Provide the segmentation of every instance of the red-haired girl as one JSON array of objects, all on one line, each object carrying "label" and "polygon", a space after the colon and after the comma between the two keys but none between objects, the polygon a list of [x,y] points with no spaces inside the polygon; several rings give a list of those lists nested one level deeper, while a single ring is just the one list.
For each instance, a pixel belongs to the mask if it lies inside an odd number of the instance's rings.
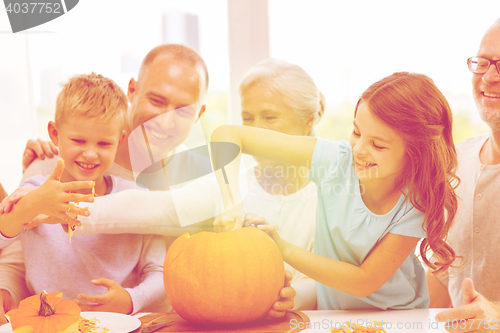
[{"label": "red-haired girl", "polygon": [[[455,253],[444,241],[456,211],[457,201],[454,189],[458,182],[455,172],[457,159],[452,139],[452,114],[446,99],[430,78],[424,75],[404,72],[391,75],[375,83],[364,92],[356,105],[353,131],[349,141],[334,142],[314,137],[293,136],[246,126],[221,126],[214,131],[212,141],[231,142],[239,145],[244,153],[293,165],[310,167],[309,178],[318,185],[318,202],[314,254],[281,239],[276,229],[265,220],[252,214],[245,214],[244,226],[255,225],[268,233],[279,247],[285,261],[295,268],[317,281],[318,309],[394,309],[427,308],[429,300],[424,270],[415,253],[415,248],[421,239],[420,254],[423,261],[436,272],[444,272],[455,261]],[[244,224],[235,208],[220,216],[216,224],[227,226]],[[224,171],[231,177],[235,172],[226,167]],[[226,188],[222,175],[219,182]]]}]

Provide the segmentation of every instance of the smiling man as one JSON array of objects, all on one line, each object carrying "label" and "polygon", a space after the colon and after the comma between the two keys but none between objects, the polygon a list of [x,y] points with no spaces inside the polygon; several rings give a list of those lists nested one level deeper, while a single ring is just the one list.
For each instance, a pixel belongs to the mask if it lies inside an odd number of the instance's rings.
[{"label": "smiling man", "polygon": [[[148,129],[149,138],[157,136],[156,141],[149,146],[156,150],[161,150],[167,159],[179,151],[186,150],[181,144],[189,134],[193,126],[205,110],[204,100],[208,85],[208,72],[204,61],[196,52],[185,46],[173,44],[164,44],[152,49],[143,60],[137,80],[132,78],[129,83],[127,95],[130,106],[128,110],[128,123],[126,127],[126,137],[116,154],[114,162],[106,173],[128,180],[135,181],[130,159],[128,135],[135,129],[157,118],[168,120],[153,129]],[[118,228],[122,224],[117,220],[111,220],[109,216],[121,212],[130,217],[130,221],[137,222],[132,225],[123,224],[129,232],[146,234],[155,232],[140,224],[145,219],[141,214],[142,209],[133,205],[139,195],[135,193],[131,198],[116,197],[111,200],[114,204],[109,204],[107,197],[100,197],[94,209],[95,225],[89,223],[87,233],[124,233],[128,231]],[[24,265],[18,260],[20,249],[19,244],[13,244],[10,250],[0,252],[0,324],[4,322],[3,313],[11,307],[13,302],[17,303],[27,295],[20,273],[24,271]],[[23,175],[23,181],[34,175],[46,175],[52,173],[57,163],[57,158],[36,158],[28,167],[29,159],[23,158],[23,162],[27,168]],[[168,212],[168,217],[174,225],[178,219],[175,205],[157,193],[150,193],[153,198],[145,199],[153,205],[165,208]],[[173,167],[168,165],[169,159],[163,163],[170,169],[169,174],[175,177],[185,169],[188,164],[195,165],[201,158],[192,154],[182,154],[183,158],[177,161]],[[39,146],[32,150],[29,146],[39,142],[30,142],[27,146],[24,156],[36,157],[34,152],[43,148]],[[216,204],[208,199],[206,211]],[[159,226],[155,231],[169,229]],[[161,309],[168,310],[168,303]],[[137,212],[135,214],[126,213],[129,211]],[[98,130],[90,126],[89,130]],[[186,109],[191,112],[186,115]],[[110,230],[116,232],[105,232]]]},{"label": "smiling man", "polygon": [[489,28],[481,42],[477,55],[468,59],[468,67],[472,74],[473,95],[481,118],[491,129],[490,133],[465,140],[457,146],[459,161],[457,175],[462,180],[456,191],[460,198],[458,211],[449,235],[449,242],[458,255],[463,255],[467,260],[464,266],[450,272],[449,278],[442,283],[433,276],[428,275],[431,307],[449,307],[451,302],[454,309],[440,313],[437,318],[441,321],[459,320],[473,318],[473,320],[459,322],[458,325],[448,325],[451,332],[491,332],[500,330],[500,283],[500,269],[498,265],[500,261],[499,225],[500,207],[498,199],[500,184],[500,19]]},{"label": "smiling man", "polygon": [[[206,107],[204,101],[209,81],[207,68],[203,60],[196,52],[185,46],[173,44],[164,44],[152,49],[143,60],[137,80],[131,78],[128,85],[127,96],[130,103],[128,114],[127,136],[123,144],[117,152],[114,165],[108,172],[125,179],[135,181],[132,169],[128,136],[132,131],[159,116],[166,121],[154,127],[145,128],[149,139],[152,139],[150,147],[154,150],[161,150],[163,155],[172,156],[175,151],[181,149],[181,144],[188,136],[193,126],[199,119],[204,112]],[[27,168],[23,175],[23,180],[37,174],[50,174],[56,165],[56,159],[47,158],[43,159],[38,158],[31,163],[32,158],[43,154],[42,146],[35,142],[29,142],[25,151],[23,163]],[[46,156],[50,149],[45,149]]]}]

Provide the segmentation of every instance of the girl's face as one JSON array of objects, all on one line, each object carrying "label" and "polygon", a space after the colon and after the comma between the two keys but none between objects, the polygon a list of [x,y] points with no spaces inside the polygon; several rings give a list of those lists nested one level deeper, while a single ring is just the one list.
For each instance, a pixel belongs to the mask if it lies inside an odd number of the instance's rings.
[{"label": "girl's face", "polygon": [[354,129],[350,138],[350,143],[352,147],[355,163],[355,172],[361,183],[383,180],[394,183],[397,178],[402,173],[405,163],[405,144],[402,138],[391,128],[372,113],[366,103],[361,102],[358,107],[356,116],[354,120]]}]

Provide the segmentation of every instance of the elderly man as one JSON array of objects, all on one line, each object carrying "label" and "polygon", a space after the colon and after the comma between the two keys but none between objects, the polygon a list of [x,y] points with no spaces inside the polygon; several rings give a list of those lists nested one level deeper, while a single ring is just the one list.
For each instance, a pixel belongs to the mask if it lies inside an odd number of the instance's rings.
[{"label": "elderly man", "polygon": [[[481,117],[491,128],[490,133],[465,140],[457,146],[459,165],[457,174],[461,180],[457,193],[460,198],[457,215],[449,235],[449,242],[458,255],[463,255],[467,261],[464,266],[450,271],[449,276],[444,282],[433,276],[428,275],[429,290],[431,299],[431,307],[449,307],[451,302],[454,309],[438,313],[437,320],[448,322],[447,329],[451,332],[491,332],[500,330],[500,285],[497,281],[500,277],[500,244],[498,240],[498,227],[500,212],[499,197],[500,184],[500,19],[486,32],[476,56],[468,59],[469,70],[473,73],[472,82],[474,98]],[[453,320],[460,321],[452,325]]]},{"label": "elderly man", "polygon": [[[182,144],[205,110],[204,100],[208,85],[208,73],[205,63],[197,53],[185,46],[169,44],[156,47],[150,51],[143,60],[137,81],[132,78],[129,83],[127,94],[131,104],[129,110],[127,135],[132,136],[137,132],[141,138],[147,138],[144,152],[132,146],[142,144],[134,140],[125,140],[117,153],[114,164],[108,172],[125,179],[135,180],[134,171],[138,172],[133,160],[144,159],[154,156],[161,158],[161,169],[157,174],[183,178],[184,174],[203,163],[204,158],[192,153],[177,154],[185,149]],[[137,191],[127,191],[96,199],[91,210],[92,214],[90,218],[81,217],[83,224],[75,233],[139,233],[173,235],[165,225],[159,225],[159,220],[175,229],[180,229],[175,205],[171,192],[176,190],[147,192]],[[37,155],[44,154],[48,156],[54,148],[45,143],[30,141],[23,157],[24,167],[31,163],[24,173],[24,178],[37,174],[50,174],[55,166],[56,159],[45,158],[32,160]],[[178,195],[190,199],[191,204],[186,210],[215,213],[217,203],[213,195],[208,195],[213,188],[208,184],[205,192],[197,187],[203,184],[198,183]],[[274,304],[274,308],[268,314],[272,317],[282,317],[288,309],[292,309],[295,292],[289,285],[291,277],[287,276],[284,287],[280,294],[282,299]],[[0,275],[0,325],[3,319],[2,312],[12,306],[12,298],[9,293],[17,290],[3,283],[16,275],[12,272],[10,276],[3,277],[8,273],[5,269]],[[193,201],[205,206],[195,210],[191,209]],[[144,211],[155,216],[144,217]],[[119,219],[112,217],[119,212],[121,216]],[[13,295],[15,301],[19,300],[20,295]]]}]

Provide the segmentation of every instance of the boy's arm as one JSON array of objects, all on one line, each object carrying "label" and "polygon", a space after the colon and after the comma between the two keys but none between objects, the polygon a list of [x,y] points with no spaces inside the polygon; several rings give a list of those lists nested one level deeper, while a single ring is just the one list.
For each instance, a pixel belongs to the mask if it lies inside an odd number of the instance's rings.
[{"label": "boy's arm", "polygon": [[75,300],[83,311],[95,311],[114,312],[128,314],[133,314],[141,310],[146,306],[152,306],[149,311],[166,312],[171,309],[164,309],[159,306],[162,300],[166,300],[166,296],[163,281],[163,272],[162,265],[165,255],[165,240],[162,236],[145,235],[138,241],[142,242],[142,249],[139,261],[137,264],[137,269],[139,276],[136,278],[141,282],[136,287],[130,288],[124,288],[117,282],[103,277],[90,281],[94,286],[102,286],[108,289],[106,293],[99,295],[78,294]]},{"label": "boy's arm", "polygon": [[23,254],[20,240],[16,240],[9,246],[0,251],[0,288],[9,292],[17,305],[20,301],[30,295],[25,283],[25,270]]},{"label": "boy's arm", "polygon": [[[164,285],[163,276],[163,265],[166,252],[166,246],[164,237],[153,235],[145,235],[143,238],[143,249],[139,260],[140,284],[133,288],[124,288],[130,295],[132,300],[133,306],[132,314],[136,313],[146,307],[150,307],[155,304],[157,305],[167,298]],[[155,309],[155,311],[161,312],[162,309]]]},{"label": "boy's arm", "polygon": [[[13,238],[19,235],[24,228],[24,224],[27,223],[33,219],[38,215],[37,210],[36,197],[25,195],[13,208],[12,211],[6,214],[0,214],[0,231],[1,235],[5,238]],[[0,249],[10,244],[13,240],[4,239],[4,240],[0,242]],[[35,196],[37,195],[36,189],[35,191],[29,192],[31,193],[35,192]]]},{"label": "boy's arm", "polygon": [[[33,177],[24,182],[22,186],[34,187],[39,186],[34,190],[26,194],[17,202],[9,213],[0,214],[0,232],[4,237],[11,238],[19,235],[24,228],[24,225],[34,219],[37,215],[42,214],[58,218],[73,226],[79,224],[78,220],[68,215],[68,213],[75,214],[89,214],[85,210],[79,207],[76,207],[70,202],[93,201],[93,196],[75,193],[70,192],[82,189],[88,189],[93,187],[93,182],[85,181],[62,183],[59,180],[64,169],[64,163],[62,159],[59,159],[56,167],[51,175],[41,184],[43,177],[39,178]],[[4,239],[0,247],[4,247],[11,243]]]}]

